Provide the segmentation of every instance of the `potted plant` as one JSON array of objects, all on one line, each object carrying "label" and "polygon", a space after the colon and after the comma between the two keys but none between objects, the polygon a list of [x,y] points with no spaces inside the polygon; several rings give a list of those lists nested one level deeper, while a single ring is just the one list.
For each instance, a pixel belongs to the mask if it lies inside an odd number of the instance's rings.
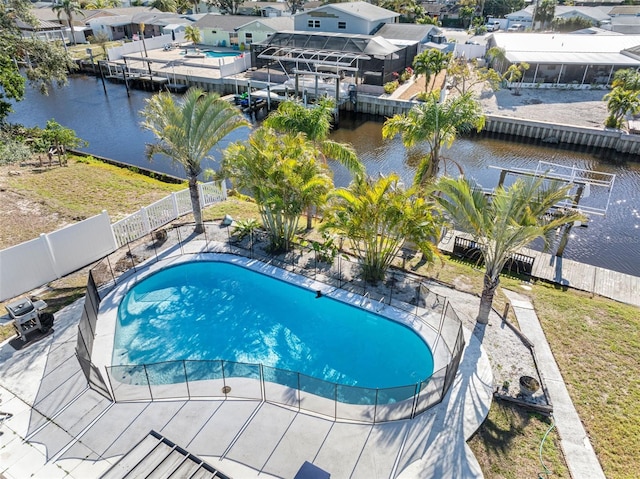
[{"label": "potted plant", "polygon": [[538,380],[530,376],[520,376],[519,383],[521,392],[525,397],[529,397],[533,395],[540,388],[540,384]]}]

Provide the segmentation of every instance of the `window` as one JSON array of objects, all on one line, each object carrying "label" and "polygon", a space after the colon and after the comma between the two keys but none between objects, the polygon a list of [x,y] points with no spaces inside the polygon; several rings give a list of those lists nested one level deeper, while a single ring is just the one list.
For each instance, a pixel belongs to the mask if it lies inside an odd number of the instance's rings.
[{"label": "window", "polygon": [[311,28],[320,28],[320,20],[308,20],[308,27]]},{"label": "window", "polygon": [[215,35],[216,33],[217,35],[217,31],[216,30],[212,30],[211,33]]},{"label": "window", "polygon": [[247,44],[251,44],[252,42],[252,33],[245,33],[245,41]]},{"label": "window", "polygon": [[339,22],[338,23],[338,29],[346,29],[346,22],[341,21]]},{"label": "window", "polygon": [[239,45],[238,34],[234,32],[235,33],[229,33],[230,46]]}]

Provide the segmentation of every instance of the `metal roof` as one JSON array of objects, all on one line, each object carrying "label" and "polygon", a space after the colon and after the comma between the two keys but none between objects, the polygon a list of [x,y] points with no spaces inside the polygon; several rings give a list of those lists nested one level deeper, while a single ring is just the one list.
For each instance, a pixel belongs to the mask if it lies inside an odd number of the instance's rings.
[{"label": "metal roof", "polygon": [[637,61],[620,53],[624,50],[640,45],[640,35],[597,35],[516,33],[493,33],[493,40],[496,46],[505,49],[507,59],[511,62],[520,62],[554,64],[593,64],[616,65],[640,65]]}]

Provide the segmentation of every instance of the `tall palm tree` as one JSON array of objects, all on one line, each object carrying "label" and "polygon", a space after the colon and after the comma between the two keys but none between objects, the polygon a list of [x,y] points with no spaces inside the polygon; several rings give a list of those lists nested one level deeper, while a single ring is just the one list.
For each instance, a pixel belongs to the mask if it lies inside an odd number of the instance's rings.
[{"label": "tall palm tree", "polygon": [[574,211],[556,209],[550,217],[549,213],[557,203],[567,199],[571,185],[564,185],[541,177],[524,180],[519,179],[507,189],[501,187],[497,189],[492,197],[486,196],[482,190],[463,178],[455,179],[443,176],[435,186],[435,199],[446,213],[456,228],[472,235],[481,253],[485,266],[483,288],[477,321],[483,324],[487,324],[495,292],[499,284],[500,273],[511,256],[537,238],[543,238],[546,246],[550,244],[551,237],[555,235],[555,230],[563,225],[585,219],[582,215]]},{"label": "tall palm tree", "polygon": [[288,251],[297,230],[300,216],[309,205],[322,205],[333,185],[328,167],[321,159],[321,153],[316,147],[303,133],[278,135],[273,129],[263,126],[252,134],[248,141],[235,143],[229,146],[226,150],[219,175],[232,180],[234,187],[247,192],[253,197],[258,205],[263,223],[269,234],[271,249],[276,252]]},{"label": "tall palm tree", "polygon": [[419,142],[426,141],[430,147],[429,156],[423,159],[418,166],[414,179],[414,185],[424,185],[437,176],[440,160],[440,149],[444,146],[450,147],[458,135],[474,128],[479,131],[483,128],[485,120],[480,105],[469,92],[457,97],[450,97],[443,103],[439,103],[437,94],[432,93],[428,100],[415,106],[405,114],[398,114],[386,120],[383,126],[382,132],[383,138],[391,138],[400,133],[403,143],[407,147],[411,147]]},{"label": "tall palm tree", "polygon": [[432,262],[437,253],[435,242],[440,229],[439,216],[432,214],[435,205],[416,193],[413,189],[405,190],[400,185],[398,176],[394,174],[374,180],[367,178],[357,178],[349,187],[336,190],[330,195],[329,205],[325,212],[321,229],[337,233],[346,238],[359,260],[365,280],[374,283],[383,279],[387,270],[405,241],[409,240],[416,244],[428,262]]},{"label": "tall palm tree", "polygon": [[[264,122],[265,126],[272,128],[280,132],[294,133],[303,132],[311,142],[312,141],[323,154],[326,162],[326,158],[334,159],[343,165],[355,176],[360,176],[364,174],[364,167],[358,158],[351,145],[333,141],[329,139],[335,103],[332,99],[325,97],[318,102],[313,108],[308,108],[299,102],[289,101],[281,103],[276,111],[272,112]],[[312,214],[307,215],[307,229],[311,229],[311,222]]]},{"label": "tall palm tree", "polygon": [[167,92],[158,93],[146,101],[145,109],[141,113],[143,117],[142,127],[151,131],[158,139],[157,143],[147,145],[147,157],[151,158],[156,153],[166,156],[184,167],[188,182],[197,234],[204,231],[198,185],[198,177],[202,172],[202,160],[212,158],[211,150],[226,136],[232,131],[241,127],[250,125],[238,109],[215,94],[208,94],[197,88],[191,88],[183,97],[181,103],[176,103],[173,96]]},{"label": "tall palm tree", "polygon": [[511,64],[503,76],[503,79],[507,81],[511,85],[515,85],[514,95],[520,95],[520,90],[524,74],[530,67],[529,63],[523,62],[515,64]]},{"label": "tall palm tree", "polygon": [[59,0],[59,2],[51,7],[52,11],[56,13],[58,20],[61,20],[62,13],[64,13],[66,17],[71,31],[72,42],[75,46],[76,43],[75,36],[75,31],[73,23],[73,16],[76,14],[84,15],[81,8],[79,3],[75,0]]},{"label": "tall palm tree", "polygon": [[155,8],[163,12],[177,12],[178,8],[177,0],[153,0],[149,5],[150,8]]}]

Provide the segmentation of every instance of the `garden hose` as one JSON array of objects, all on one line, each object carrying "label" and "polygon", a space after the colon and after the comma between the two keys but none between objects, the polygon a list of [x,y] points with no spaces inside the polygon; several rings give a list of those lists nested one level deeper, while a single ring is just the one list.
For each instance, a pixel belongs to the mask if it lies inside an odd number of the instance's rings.
[{"label": "garden hose", "polygon": [[[551,419],[552,423],[551,424],[545,433],[541,441],[539,448],[539,459],[544,471],[539,473],[538,479],[547,479],[553,472],[547,467],[543,461],[542,456],[542,451],[544,443],[546,439],[550,433],[555,427],[555,422],[552,414]],[[544,478],[543,476],[544,473]]]}]

